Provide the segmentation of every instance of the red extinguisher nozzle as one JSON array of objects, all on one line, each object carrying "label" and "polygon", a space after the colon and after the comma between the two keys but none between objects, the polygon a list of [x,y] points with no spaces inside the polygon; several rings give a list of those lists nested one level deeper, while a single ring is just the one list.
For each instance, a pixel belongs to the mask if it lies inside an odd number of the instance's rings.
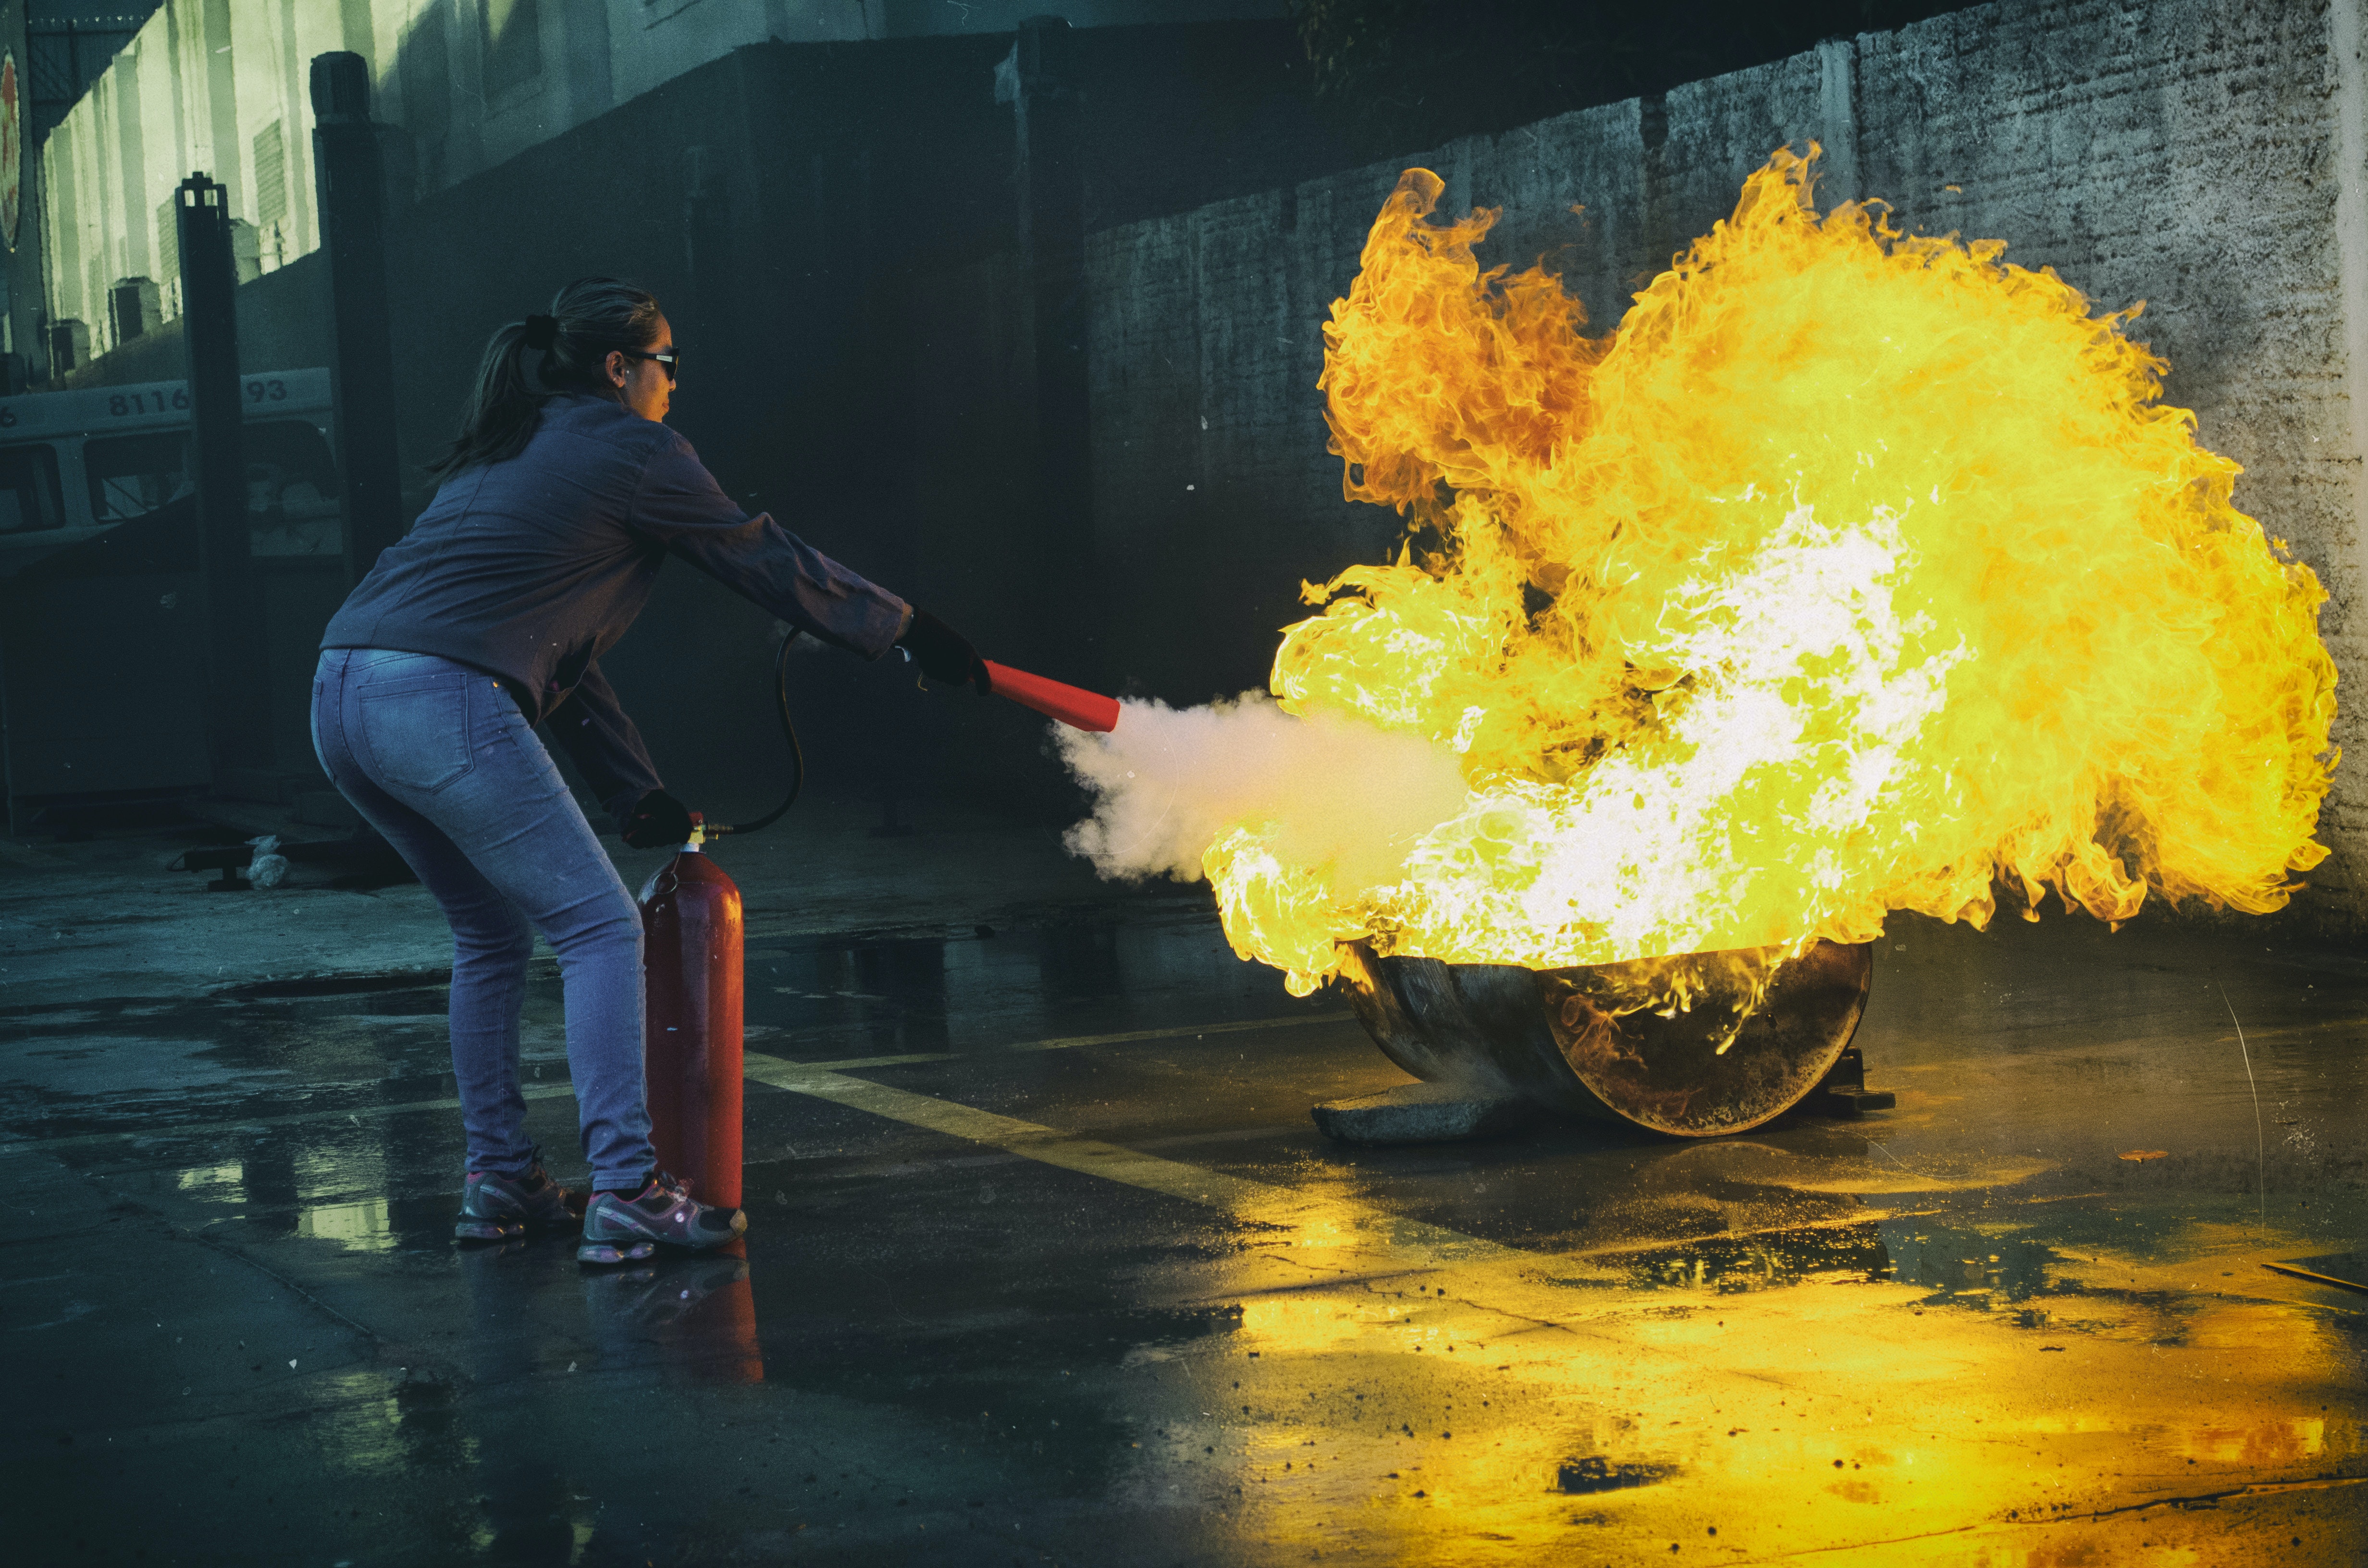
[{"label": "red extinguisher nozzle", "polygon": [[1109,733],[1116,729],[1121,709],[1118,699],[989,661],[985,661],[993,694],[1015,700],[1069,726],[1092,733]]}]

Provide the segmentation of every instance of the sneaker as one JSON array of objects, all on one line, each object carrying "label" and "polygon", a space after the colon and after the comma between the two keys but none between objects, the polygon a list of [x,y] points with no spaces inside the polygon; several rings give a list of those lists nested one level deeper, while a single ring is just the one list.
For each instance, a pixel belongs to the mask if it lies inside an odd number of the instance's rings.
[{"label": "sneaker", "polygon": [[572,1220],[567,1189],[550,1178],[536,1157],[523,1175],[512,1176],[488,1172],[469,1172],[465,1179],[463,1201],[453,1231],[458,1240],[491,1243],[522,1235],[529,1228],[560,1227]]},{"label": "sneaker", "polygon": [[596,1191],[586,1211],[577,1258],[580,1263],[608,1265],[650,1257],[658,1243],[701,1251],[726,1244],[746,1233],[747,1220],[740,1210],[724,1210],[692,1199],[686,1183],[661,1171],[633,1198],[613,1190]]}]

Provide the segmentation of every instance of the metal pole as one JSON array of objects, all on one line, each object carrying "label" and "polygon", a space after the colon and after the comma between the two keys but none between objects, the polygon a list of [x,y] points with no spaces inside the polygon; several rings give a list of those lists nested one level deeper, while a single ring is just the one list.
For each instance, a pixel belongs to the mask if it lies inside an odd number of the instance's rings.
[{"label": "metal pole", "polygon": [[[1046,528],[1044,551],[1055,581],[1079,603],[1093,603],[1093,528],[1088,360],[1089,302],[1085,266],[1081,77],[1076,34],[1060,17],[1038,17],[1020,22],[1016,40],[1018,164],[1020,239],[1031,301],[1037,410],[1039,495]],[[1092,678],[1100,666],[1099,625],[1081,629],[1092,653],[1081,661],[1073,646],[1066,668]]]},{"label": "metal pole", "polygon": [[[5,646],[0,644],[0,803],[5,803],[6,829],[10,837],[15,837],[20,833],[18,810],[13,780],[13,766],[7,699],[7,671]],[[13,592],[13,585],[0,586],[0,591]]]},{"label": "metal pole", "polygon": [[358,582],[404,531],[386,256],[383,173],[378,128],[370,119],[369,71],[362,55],[340,51],[313,57],[310,79],[322,247],[327,258],[336,347],[332,365],[335,419],[343,476],[346,554],[348,580]]},{"label": "metal pole", "polygon": [[220,785],[232,770],[263,767],[270,764],[264,643],[251,563],[241,424],[243,413],[234,298],[236,283],[226,189],[199,171],[176,188],[176,210],[202,567],[205,585],[210,745],[214,780]]}]

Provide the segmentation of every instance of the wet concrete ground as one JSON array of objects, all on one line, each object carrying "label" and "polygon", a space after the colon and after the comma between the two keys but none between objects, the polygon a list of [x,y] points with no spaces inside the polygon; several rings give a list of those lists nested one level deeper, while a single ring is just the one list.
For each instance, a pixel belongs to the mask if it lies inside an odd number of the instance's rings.
[{"label": "wet concrete ground", "polygon": [[[414,891],[383,894],[374,926],[318,889],[207,900],[158,881],[24,872],[0,897],[17,918],[0,1007],[0,1487],[12,1562],[371,1564],[1523,1562],[2348,1563],[2368,1561],[2368,1460],[2361,1428],[2367,1297],[2267,1271],[2266,1261],[2368,1279],[2362,1133],[2368,964],[2253,926],[2103,929],[2064,918],[1982,935],[1903,919],[1884,944],[1861,1044],[1896,1111],[1687,1144],[1555,1127],[1470,1147],[1344,1151],[1315,1133],[1309,1105],[1402,1081],[1331,996],[1292,1002],[1271,972],[1235,961],[1192,895],[1079,904],[1047,860],[1042,885],[1000,873],[932,904],[938,925],[845,935],[758,919],[750,946],[747,1254],[588,1275],[563,1239],[472,1251],[449,1240],[461,1169],[432,937]],[[137,943],[170,946],[176,896],[216,945],[288,927],[286,896],[373,930],[367,965],[203,977],[200,965],[44,959],[26,912],[48,908],[106,942],[111,904],[165,911]],[[527,1020],[534,1125],[563,1179],[580,1174],[553,975],[540,970]],[[797,904],[789,869],[744,873],[753,908]],[[912,851],[951,864],[983,849],[943,833]]]}]

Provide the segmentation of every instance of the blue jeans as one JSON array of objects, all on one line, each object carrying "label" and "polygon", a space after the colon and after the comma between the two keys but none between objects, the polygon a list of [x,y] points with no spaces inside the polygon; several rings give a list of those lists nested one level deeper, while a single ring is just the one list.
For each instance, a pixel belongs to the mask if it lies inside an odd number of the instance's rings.
[{"label": "blue jeans", "polygon": [[643,932],[639,911],[541,742],[498,679],[437,656],[380,650],[324,650],[313,687],[313,733],[318,758],[339,790],[412,866],[450,922],[455,940],[450,1003],[451,1052],[467,1135],[469,1169],[518,1175],[534,1160],[518,1078],[518,1034],[528,962],[539,930],[561,961],[570,1070],[580,1110],[582,1143],[596,1190],[636,1191],[655,1164],[645,1097]]}]

